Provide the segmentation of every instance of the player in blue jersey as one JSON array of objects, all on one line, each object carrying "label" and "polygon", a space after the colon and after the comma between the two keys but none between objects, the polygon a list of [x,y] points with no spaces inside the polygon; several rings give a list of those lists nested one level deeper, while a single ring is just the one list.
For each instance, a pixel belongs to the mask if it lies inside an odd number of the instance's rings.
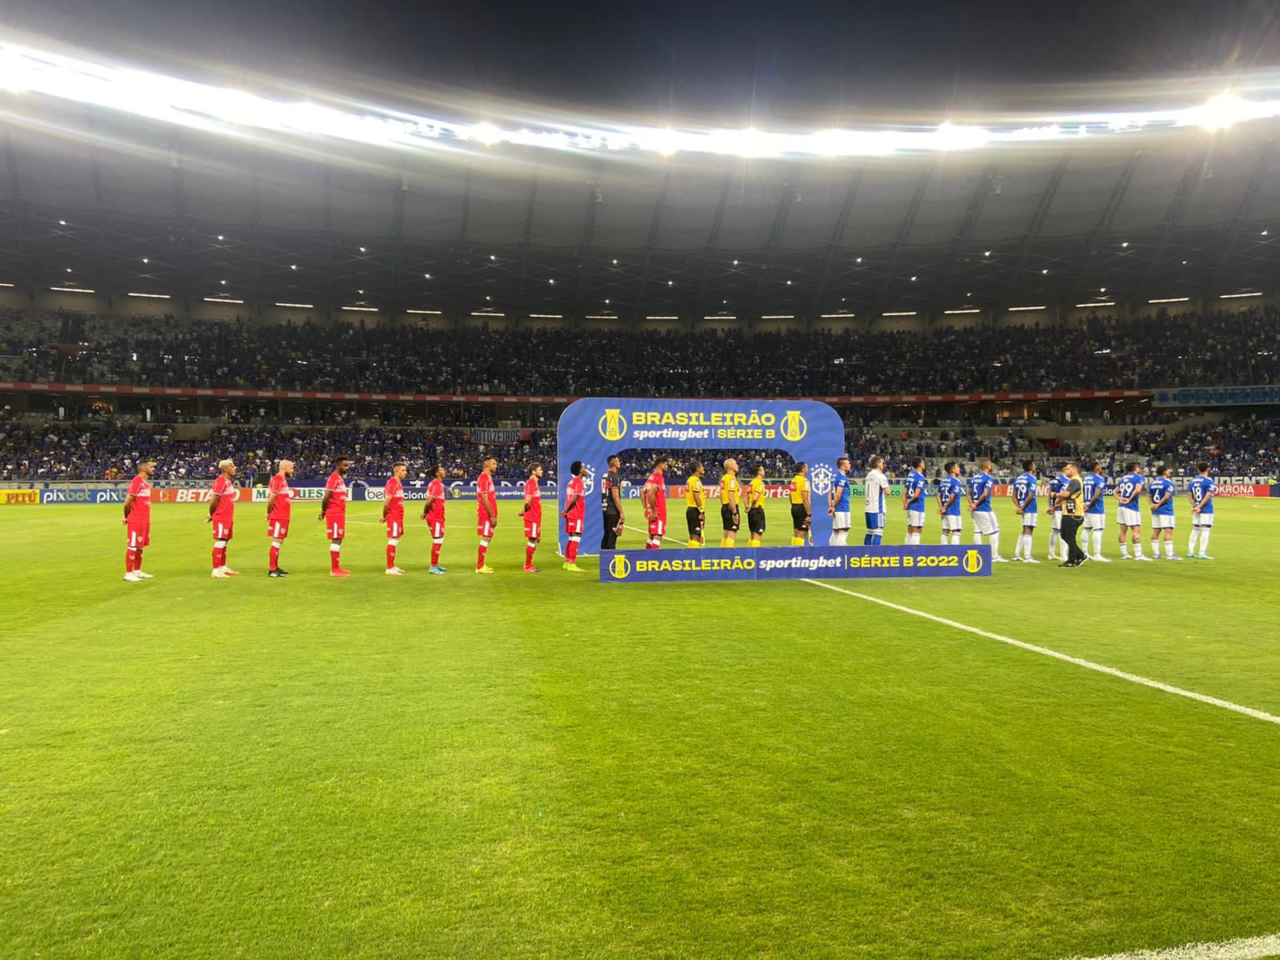
[{"label": "player in blue jersey", "polygon": [[1065,560],[1068,553],[1061,537],[1062,506],[1057,497],[1067,483],[1068,479],[1063,471],[1063,465],[1060,464],[1056,473],[1050,480],[1048,484],[1048,498],[1051,514],[1051,526],[1049,542],[1049,560]]},{"label": "player in blue jersey", "polygon": [[923,529],[925,525],[926,508],[925,491],[927,481],[924,474],[925,462],[923,458],[916,458],[912,463],[912,470],[905,482],[903,493],[903,507],[907,514],[907,528],[906,545],[920,545]]},{"label": "player in blue jersey", "polygon": [[1022,528],[1013,555],[1013,560],[1030,563],[1040,563],[1032,557],[1033,535],[1038,523],[1037,482],[1034,460],[1028,459],[1022,462],[1024,473],[1014,480],[1011,495],[1015,505],[1015,512],[1021,519]]},{"label": "player in blue jersey", "polygon": [[832,518],[832,532],[829,538],[829,545],[847,545],[851,524],[851,490],[848,475],[851,465],[849,458],[841,456],[836,463],[836,471],[829,494],[829,514]]},{"label": "player in blue jersey", "polygon": [[1151,558],[1144,556],[1141,541],[1141,517],[1140,512],[1141,496],[1145,488],[1145,480],[1138,472],[1138,462],[1130,462],[1125,465],[1125,473],[1116,485],[1117,513],[1121,559],[1129,559],[1128,540],[1131,534],[1134,552],[1133,560],[1150,562]]},{"label": "player in blue jersey", "polygon": [[1169,477],[1170,468],[1166,465],[1162,465],[1156,469],[1156,476],[1149,485],[1148,492],[1151,507],[1152,527],[1152,553],[1155,558],[1160,558],[1160,543],[1162,538],[1164,545],[1164,557],[1168,560],[1182,560],[1175,554],[1174,537],[1175,517],[1174,510],[1175,488]]},{"label": "player in blue jersey", "polygon": [[959,466],[957,462],[949,462],[944,465],[945,475],[940,482],[938,492],[939,514],[941,518],[941,544],[946,545],[961,545],[962,520],[961,505],[964,494],[964,486],[958,478]]},{"label": "player in blue jersey", "polygon": [[1083,526],[1085,541],[1081,546],[1088,559],[1109,564],[1110,560],[1101,555],[1106,517],[1104,498],[1105,494],[1105,481],[1099,472],[1101,464],[1095,459],[1087,464],[1088,473],[1082,477],[1082,491],[1085,513]]},{"label": "player in blue jersey", "polygon": [[994,487],[994,479],[990,473],[992,461],[985,459],[979,462],[979,472],[969,479],[968,487],[969,507],[974,523],[973,543],[981,544],[985,536],[991,547],[992,562],[1008,562],[999,555],[999,524],[993,509],[992,498]]},{"label": "player in blue jersey", "polygon": [[1196,465],[1198,475],[1189,482],[1188,491],[1192,506],[1192,520],[1193,526],[1187,556],[1203,560],[1212,560],[1207,551],[1209,541],[1214,521],[1214,499],[1217,492],[1216,484],[1209,476],[1210,463],[1201,460]]}]

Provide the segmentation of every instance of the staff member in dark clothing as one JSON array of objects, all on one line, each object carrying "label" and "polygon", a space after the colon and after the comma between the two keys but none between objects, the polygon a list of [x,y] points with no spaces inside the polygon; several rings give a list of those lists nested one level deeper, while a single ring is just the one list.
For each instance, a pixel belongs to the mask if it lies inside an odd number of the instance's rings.
[{"label": "staff member in dark clothing", "polygon": [[625,521],[620,492],[620,458],[615,455],[608,458],[608,468],[601,481],[601,489],[604,530],[601,545],[602,550],[617,550],[617,539],[623,528]]},{"label": "staff member in dark clothing", "polygon": [[1066,464],[1062,470],[1068,481],[1056,495],[1056,499],[1062,510],[1061,523],[1061,537],[1067,545],[1068,554],[1067,559],[1060,567],[1079,567],[1086,560],[1086,555],[1077,542],[1078,534],[1084,520],[1084,506],[1083,487],[1078,464],[1072,462]]}]

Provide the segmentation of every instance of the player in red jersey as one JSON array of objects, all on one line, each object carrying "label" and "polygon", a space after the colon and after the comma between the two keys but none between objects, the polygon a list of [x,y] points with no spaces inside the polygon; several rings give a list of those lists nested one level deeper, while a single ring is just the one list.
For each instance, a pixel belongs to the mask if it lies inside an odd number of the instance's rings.
[{"label": "player in red jersey", "polygon": [[382,519],[387,528],[386,575],[403,575],[404,571],[396,565],[396,550],[400,538],[404,532],[404,493],[402,482],[407,473],[407,465],[403,462],[393,463],[392,475],[385,485]]},{"label": "player in red jersey", "polygon": [[323,496],[319,518],[326,523],[326,534],[330,541],[331,577],[349,577],[351,573],[340,566],[341,545],[345,537],[345,520],[348,489],[344,479],[349,469],[349,458],[341,457],[335,461],[335,469],[328,478]]},{"label": "player in red jersey", "polygon": [[484,460],[481,472],[477,479],[477,531],[479,539],[478,556],[476,570],[477,574],[490,574],[494,572],[485,562],[488,547],[498,522],[496,493],[493,478],[497,463],[495,458],[489,457]]},{"label": "player in red jersey", "polygon": [[566,505],[560,516],[565,519],[565,531],[567,536],[566,561],[563,565],[563,569],[569,572],[584,572],[576,563],[585,517],[585,486],[583,474],[583,465],[581,461],[574,461],[570,468],[572,477],[566,487]]},{"label": "player in red jersey", "polygon": [[150,542],[150,513],[152,488],[149,482],[155,471],[154,458],[144,457],[138,462],[138,473],[131,482],[124,502],[122,523],[126,526],[127,544],[125,581],[136,582],[152,578],[151,574],[141,571],[143,550]]},{"label": "player in red jersey", "polygon": [[294,463],[288,460],[280,460],[278,472],[269,482],[267,508],[267,524],[270,541],[269,558],[269,578],[283,578],[289,573],[279,567],[279,558],[282,545],[288,535],[293,492],[287,481],[294,475]]},{"label": "player in red jersey", "polygon": [[447,568],[441,566],[439,562],[445,534],[445,492],[443,482],[446,471],[442,465],[437,465],[432,472],[433,477],[428,486],[422,517],[428,524],[432,540],[430,574],[441,575],[447,572]]},{"label": "player in red jersey", "polygon": [[648,526],[648,537],[645,549],[660,549],[666,531],[667,511],[665,481],[664,474],[669,465],[668,458],[661,457],[655,462],[653,471],[641,490],[641,497]]},{"label": "player in red jersey", "polygon": [[529,475],[524,487],[524,505],[520,513],[524,520],[525,535],[527,540],[525,565],[522,570],[526,573],[537,573],[541,571],[532,562],[541,537],[542,527],[541,495],[539,481],[543,474],[543,469],[540,463],[529,464]]},{"label": "player in red jersey", "polygon": [[229,568],[227,564],[228,544],[233,535],[234,508],[239,494],[232,479],[237,471],[232,459],[224,459],[218,463],[220,474],[213,484],[207,521],[212,527],[214,541],[212,553],[212,577],[221,579],[238,576],[238,572]]}]

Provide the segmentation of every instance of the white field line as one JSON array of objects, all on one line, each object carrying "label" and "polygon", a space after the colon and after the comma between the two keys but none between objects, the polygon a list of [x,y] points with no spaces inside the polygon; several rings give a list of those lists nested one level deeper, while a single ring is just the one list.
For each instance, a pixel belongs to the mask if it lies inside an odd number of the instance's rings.
[{"label": "white field line", "polygon": [[1259,720],[1280,725],[1280,717],[1252,708],[1164,683],[1097,663],[965,624],[909,607],[813,579],[802,581],[897,611],[1048,657],[1080,667],[1170,694],[1241,714]]},{"label": "white field line", "polygon": [[[1091,958],[1086,960],[1255,960],[1280,955],[1280,933],[1260,937],[1217,942],[1194,943],[1172,948],[1136,951]],[[1073,957],[1068,960],[1085,960],[1087,958]]]}]

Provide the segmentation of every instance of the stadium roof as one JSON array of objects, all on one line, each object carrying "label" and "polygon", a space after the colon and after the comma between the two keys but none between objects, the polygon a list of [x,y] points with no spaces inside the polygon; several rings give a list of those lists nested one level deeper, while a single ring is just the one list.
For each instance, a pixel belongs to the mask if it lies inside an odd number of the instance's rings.
[{"label": "stadium roof", "polygon": [[316,136],[233,135],[60,99],[7,94],[0,189],[0,282],[202,298],[409,310],[544,316],[805,317],[1086,302],[1096,299],[1210,296],[1272,285],[1280,262],[1280,181],[1274,144],[1280,121],[1265,118],[1212,133],[1195,127],[1155,127],[1109,136],[834,159],[806,156],[755,158],[682,150],[666,157],[647,150],[565,150],[464,138],[427,150],[398,150]]}]

